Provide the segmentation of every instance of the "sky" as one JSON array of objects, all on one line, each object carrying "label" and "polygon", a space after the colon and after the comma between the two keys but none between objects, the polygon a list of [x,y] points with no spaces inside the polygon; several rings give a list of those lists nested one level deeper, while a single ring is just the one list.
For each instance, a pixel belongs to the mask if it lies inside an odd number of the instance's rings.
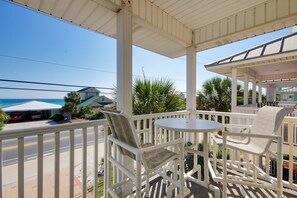
[{"label": "sky", "polygon": [[[0,79],[5,79],[79,85],[100,87],[115,88],[116,84],[116,40],[111,38],[37,12],[2,0],[0,0],[0,66],[1,70],[0,75]],[[165,78],[169,79],[173,81],[176,89],[180,92],[186,92],[186,56],[173,59],[133,46],[133,78],[142,78],[144,72],[146,77],[154,79]],[[283,30],[248,39],[238,42],[207,50],[197,53],[197,90],[201,90],[201,86],[206,80],[219,75],[205,70],[204,65],[214,61],[264,43],[292,32],[291,27]],[[67,94],[63,92],[46,92],[0,89],[0,98],[62,98]],[[44,86],[39,85],[12,83],[0,81],[0,87],[12,87],[67,90],[72,91],[76,91],[80,88],[66,87]],[[101,90],[102,93],[111,93],[111,90]]]}]

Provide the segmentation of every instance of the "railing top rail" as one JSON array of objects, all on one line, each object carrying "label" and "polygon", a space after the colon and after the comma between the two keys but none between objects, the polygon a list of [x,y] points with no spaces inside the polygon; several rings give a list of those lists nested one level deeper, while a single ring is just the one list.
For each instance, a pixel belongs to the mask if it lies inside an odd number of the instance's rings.
[{"label": "railing top rail", "polygon": [[179,115],[185,115],[190,113],[185,110],[182,111],[169,112],[161,113],[148,114],[138,115],[134,115],[132,116],[133,120],[146,119],[160,117],[164,116]]},{"label": "railing top rail", "polygon": [[9,130],[5,130],[0,132],[0,140],[2,140],[14,138],[25,137],[43,134],[58,132],[63,131],[72,130],[80,128],[94,127],[95,126],[103,125],[107,124],[107,120],[105,119],[101,119],[103,120],[97,120],[80,122],[76,123],[70,123],[57,125],[51,126],[53,125],[47,126],[38,127],[26,128]]},{"label": "railing top rail", "polygon": [[241,118],[254,118],[255,116],[254,114],[240,113],[228,112],[212,111],[197,110],[196,112],[202,114],[218,115],[223,116],[221,115],[227,116]]}]

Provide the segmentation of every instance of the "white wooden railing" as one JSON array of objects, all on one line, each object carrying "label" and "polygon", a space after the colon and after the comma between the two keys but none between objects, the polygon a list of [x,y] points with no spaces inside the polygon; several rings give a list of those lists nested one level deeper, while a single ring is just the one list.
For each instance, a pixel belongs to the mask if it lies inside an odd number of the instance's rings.
[{"label": "white wooden railing", "polygon": [[[93,198],[98,197],[98,156],[98,139],[99,127],[107,130],[107,124],[106,120],[100,120],[96,121],[91,121],[68,124],[23,129],[0,131],[0,157],[1,161],[0,166],[0,197],[3,197],[3,187],[2,182],[4,178],[2,176],[2,158],[3,154],[2,149],[2,142],[6,140],[17,139],[17,171],[17,182],[18,184],[17,197],[25,197],[24,187],[25,183],[24,162],[24,139],[28,137],[36,137],[37,139],[37,190],[37,197],[39,198],[43,197],[43,189],[51,187],[45,186],[43,185],[44,177],[43,173],[44,161],[44,153],[43,149],[44,145],[44,136],[50,134],[54,134],[54,197],[57,198],[60,196],[60,156],[61,152],[60,148],[60,136],[61,132],[69,131],[69,196],[70,198],[74,197],[74,166],[75,130],[80,129],[82,130],[82,176],[81,174],[82,182],[82,197],[87,197],[87,137],[88,133],[87,129],[92,128],[93,130],[94,143],[93,176],[95,178],[93,181]],[[17,195],[11,195],[11,197],[15,197]],[[29,195],[36,197],[36,195]]]},{"label": "white wooden railing", "polygon": [[[97,121],[91,121],[53,126],[40,127],[36,128],[5,131],[0,131],[0,158],[1,162],[3,154],[2,149],[2,142],[11,139],[17,139],[18,160],[17,165],[18,179],[18,197],[24,197],[24,138],[33,136],[37,137],[37,149],[38,147],[37,160],[37,197],[42,197],[44,187],[43,180],[43,154],[44,136],[48,134],[54,134],[54,142],[55,148],[54,157],[55,161],[54,178],[54,193],[55,197],[59,197],[60,185],[60,136],[61,132],[68,131],[69,135],[69,197],[73,197],[74,189],[74,151],[75,147],[74,142],[74,131],[78,129],[82,129],[82,197],[87,197],[87,186],[87,142],[88,128],[94,129],[93,133],[94,137],[94,149],[93,170],[94,174],[93,191],[93,197],[97,197],[98,159],[98,139],[99,127],[102,127],[104,132],[108,130],[108,126],[106,120],[99,120]],[[154,124],[155,120],[163,118],[184,118],[190,116],[186,110],[177,112],[163,113],[133,116],[134,122],[142,143],[150,142],[157,143],[170,141],[176,137],[174,132],[166,130],[157,130]],[[285,127],[288,132],[282,132],[285,138],[284,149],[284,153],[289,154],[289,159],[285,161],[289,168],[289,174],[288,181],[283,182],[285,187],[290,189],[297,190],[297,186],[293,177],[293,168],[295,163],[293,157],[297,152],[297,132],[296,128],[297,118],[291,117],[286,117],[283,122],[282,131]],[[219,121],[224,124],[229,123],[231,119],[236,119],[239,124],[251,124],[256,115],[252,114],[234,113],[208,111],[202,111],[198,110],[196,113],[196,118]],[[272,172],[270,164],[271,155],[265,155],[263,163],[263,169],[268,173]],[[235,163],[241,163],[240,158],[240,153],[230,152],[230,159]],[[2,178],[2,162],[0,165],[0,197],[2,197],[2,182],[4,178]],[[189,137],[180,136],[187,142]],[[243,159],[250,159],[250,157],[244,154]],[[252,155],[252,159],[257,160]]]},{"label": "white wooden railing", "polygon": [[[255,105],[249,104],[251,105],[241,105],[236,107],[236,112],[240,113],[255,114],[257,113],[260,108]],[[292,117],[297,117],[297,108],[295,108],[295,110],[291,113],[287,116]],[[290,105],[282,105],[280,104],[277,106],[284,107],[294,108],[294,106]]]}]

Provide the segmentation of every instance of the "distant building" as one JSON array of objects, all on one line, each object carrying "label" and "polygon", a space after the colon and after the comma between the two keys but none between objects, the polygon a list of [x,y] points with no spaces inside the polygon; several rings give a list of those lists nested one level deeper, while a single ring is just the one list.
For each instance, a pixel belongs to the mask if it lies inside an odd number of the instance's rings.
[{"label": "distant building", "polygon": [[279,92],[281,96],[281,101],[292,101],[297,102],[297,87],[289,87],[287,88],[283,88],[279,90],[277,90],[278,94]]},{"label": "distant building", "polygon": [[105,96],[101,95],[100,96],[100,91],[93,87],[86,87],[88,88],[84,88],[78,91],[79,94],[81,95],[82,101],[81,103],[77,105],[78,107],[83,106],[89,106],[93,107],[94,110],[96,110],[99,108],[113,103],[113,101]]},{"label": "distant building", "polygon": [[60,105],[45,102],[37,101],[33,100],[35,101],[30,101],[19,104],[8,106],[3,108],[2,110],[7,113],[10,117],[11,119],[9,120],[14,121],[32,120],[43,119],[47,119],[52,115],[56,113],[58,113],[62,106]]},{"label": "distant building", "polygon": [[180,91],[179,98],[184,99],[185,99],[185,94],[181,92]]}]

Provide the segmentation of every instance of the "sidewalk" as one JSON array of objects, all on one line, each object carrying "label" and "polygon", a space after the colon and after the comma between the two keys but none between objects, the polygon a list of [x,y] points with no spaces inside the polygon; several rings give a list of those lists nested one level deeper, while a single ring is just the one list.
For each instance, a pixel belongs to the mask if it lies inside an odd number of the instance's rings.
[{"label": "sidewalk", "polygon": [[[3,198],[17,198],[18,194],[17,177],[17,164],[3,167]],[[37,160],[25,161],[25,197],[32,198],[37,197]],[[44,157],[44,162],[43,179],[43,196],[46,198],[54,197],[54,155]],[[69,189],[69,152],[64,152],[60,154],[60,198],[68,197]],[[74,174],[75,172],[74,181],[74,197],[81,197],[82,189],[82,185],[80,179],[80,171],[82,156],[82,148],[75,150],[75,167]],[[89,146],[87,149],[87,176],[92,175],[93,159],[93,146]],[[100,163],[102,157],[104,157],[104,144],[102,143],[98,145],[98,159]],[[87,180],[90,181],[93,179],[88,176]],[[90,192],[86,197],[92,197]]]}]

